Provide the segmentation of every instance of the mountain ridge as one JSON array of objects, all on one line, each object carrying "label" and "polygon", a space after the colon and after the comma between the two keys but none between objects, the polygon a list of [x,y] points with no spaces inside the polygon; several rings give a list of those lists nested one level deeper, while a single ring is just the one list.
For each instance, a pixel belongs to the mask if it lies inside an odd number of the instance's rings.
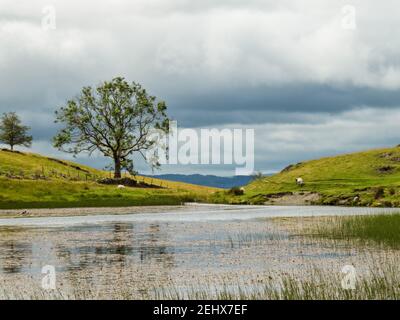
[{"label": "mountain ridge", "polygon": [[160,179],[179,182],[182,182],[199,185],[218,188],[229,189],[233,187],[243,186],[246,185],[254,179],[254,176],[234,176],[226,177],[214,175],[192,174],[184,175],[186,174],[157,174],[155,175],[145,175],[148,177],[154,177]]}]

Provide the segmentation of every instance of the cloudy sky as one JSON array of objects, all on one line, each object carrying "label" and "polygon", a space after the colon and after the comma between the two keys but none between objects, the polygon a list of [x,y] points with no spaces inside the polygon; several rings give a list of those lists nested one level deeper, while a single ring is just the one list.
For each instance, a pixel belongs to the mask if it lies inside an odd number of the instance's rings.
[{"label": "cloudy sky", "polygon": [[[68,158],[51,147],[50,140],[58,128],[53,122],[55,109],[77,94],[83,85],[94,85],[117,76],[142,83],[151,93],[167,102],[170,116],[178,122],[179,127],[200,128],[255,128],[255,170],[272,173],[291,163],[323,156],[383,146],[400,144],[400,39],[397,35],[400,26],[398,1],[283,0],[279,1],[261,0],[201,0],[114,0],[82,1],[0,0],[0,112],[17,111],[26,124],[31,126],[35,142],[32,149],[37,152]],[[232,167],[216,166],[169,166],[160,172],[233,174]],[[81,156],[78,161],[103,167],[106,162],[101,156],[91,159]],[[48,23],[53,9],[55,13],[55,30]],[[148,170],[142,163],[138,163],[138,170]]]}]

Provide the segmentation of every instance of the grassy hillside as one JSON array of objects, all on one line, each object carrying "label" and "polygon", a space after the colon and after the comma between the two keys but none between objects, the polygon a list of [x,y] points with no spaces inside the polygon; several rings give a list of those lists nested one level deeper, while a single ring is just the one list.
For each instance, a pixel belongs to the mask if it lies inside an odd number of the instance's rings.
[{"label": "grassy hillside", "polygon": [[[220,192],[214,197],[216,202],[245,203],[273,203],[284,197],[291,198],[303,196],[311,198],[310,203],[319,204],[368,206],[400,206],[400,147],[371,150],[363,152],[342,155],[304,162],[289,166],[276,175],[259,179],[246,186],[244,195],[235,195]],[[303,178],[304,186],[298,186],[294,180],[299,177]]]},{"label": "grassy hillside", "polygon": [[61,160],[45,157],[37,154],[16,152],[12,152],[2,149],[0,153],[0,209],[21,208],[84,207],[147,205],[168,205],[179,204],[186,201],[204,200],[217,189],[139,176],[135,179],[158,188],[133,188],[117,189],[115,185],[104,185],[96,182],[100,179],[110,177],[110,173],[95,169],[68,161]]}]

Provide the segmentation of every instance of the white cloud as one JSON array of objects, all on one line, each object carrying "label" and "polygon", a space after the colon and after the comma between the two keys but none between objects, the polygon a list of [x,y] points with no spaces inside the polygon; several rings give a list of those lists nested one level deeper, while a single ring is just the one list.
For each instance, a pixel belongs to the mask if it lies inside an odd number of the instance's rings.
[{"label": "white cloud", "polygon": [[33,78],[33,74],[45,83],[58,76],[62,85],[76,80],[72,73],[76,73],[82,81],[92,82],[120,72],[158,87],[169,86],[163,81],[173,78],[185,89],[193,82],[206,88],[217,85],[225,86],[249,84],[272,84],[292,82],[350,84],[394,89],[400,86],[400,70],[398,60],[392,58],[400,54],[400,40],[391,33],[400,23],[395,12],[398,8],[396,1],[386,1],[384,5],[375,1],[354,1],[357,14],[357,29],[353,31],[343,29],[341,25],[343,1],[284,1],[279,5],[274,5],[272,1],[251,1],[245,5],[240,1],[204,2],[200,4],[190,1],[96,1],[96,4],[79,1],[54,1],[57,14],[57,30],[45,32],[41,27],[42,9],[47,2],[23,1],[24,5],[19,2],[1,0],[0,31],[2,82],[7,74],[21,80],[15,72],[15,67],[23,65],[25,72],[19,74]]}]

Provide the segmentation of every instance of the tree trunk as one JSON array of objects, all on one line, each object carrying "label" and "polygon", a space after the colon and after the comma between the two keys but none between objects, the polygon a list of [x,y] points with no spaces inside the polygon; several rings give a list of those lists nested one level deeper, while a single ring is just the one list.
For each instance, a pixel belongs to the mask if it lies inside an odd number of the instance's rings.
[{"label": "tree trunk", "polygon": [[13,149],[14,145],[10,145],[10,146],[11,151],[15,150]]},{"label": "tree trunk", "polygon": [[120,179],[121,177],[121,160],[119,158],[115,158],[114,161],[115,164],[114,169],[114,178],[116,179]]}]

